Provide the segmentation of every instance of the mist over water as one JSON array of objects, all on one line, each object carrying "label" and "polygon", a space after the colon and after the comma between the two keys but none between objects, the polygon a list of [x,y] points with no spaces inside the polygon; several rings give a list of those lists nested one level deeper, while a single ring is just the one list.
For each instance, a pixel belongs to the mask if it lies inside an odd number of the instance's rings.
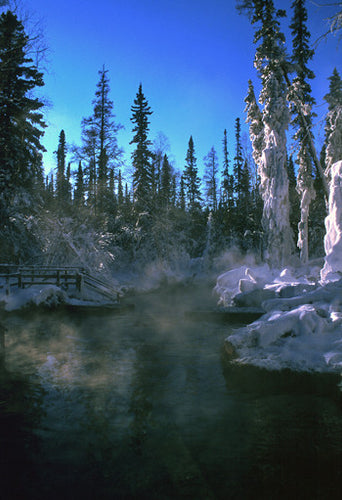
[{"label": "mist over water", "polygon": [[341,498],[342,444],[341,394],[336,377],[264,372],[249,368],[232,369],[223,356],[222,345],[233,326],[203,321],[190,321],[183,313],[196,308],[207,309],[214,303],[210,287],[198,287],[198,295],[180,287],[168,292],[146,294],[135,298],[136,310],[126,314],[77,314],[64,311],[5,317],[5,357],[0,374],[0,441],[3,478],[0,487],[0,498],[171,498],[318,498]]}]

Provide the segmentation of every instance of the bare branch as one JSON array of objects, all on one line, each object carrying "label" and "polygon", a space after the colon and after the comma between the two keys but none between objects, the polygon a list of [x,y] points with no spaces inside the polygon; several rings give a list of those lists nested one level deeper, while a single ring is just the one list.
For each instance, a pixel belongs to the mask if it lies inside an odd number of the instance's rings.
[{"label": "bare branch", "polygon": [[27,56],[32,59],[37,68],[45,70],[47,69],[48,61],[48,48],[45,37],[44,31],[44,24],[42,19],[37,17],[36,13],[28,10],[24,5],[22,0],[0,0],[0,10],[11,10],[18,18],[22,23],[25,29],[25,32],[28,37],[27,52]]}]

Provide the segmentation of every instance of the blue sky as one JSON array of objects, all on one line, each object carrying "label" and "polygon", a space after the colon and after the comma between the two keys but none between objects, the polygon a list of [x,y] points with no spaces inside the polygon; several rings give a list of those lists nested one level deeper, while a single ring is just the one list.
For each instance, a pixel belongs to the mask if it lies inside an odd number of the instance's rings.
[{"label": "blue sky", "polygon": [[[246,17],[237,13],[234,0],[60,0],[51,2],[46,0],[27,0],[23,3],[43,21],[49,53],[48,71],[45,75],[44,94],[51,104],[46,114],[48,126],[43,142],[47,150],[44,159],[46,171],[56,167],[53,152],[56,148],[60,130],[65,129],[67,142],[80,144],[81,119],[92,114],[92,102],[99,76],[98,71],[104,64],[109,72],[111,94],[117,121],[125,127],[117,137],[129,161],[130,153],[129,142],[132,138],[131,109],[140,81],[153,113],[151,117],[150,137],[153,141],[161,131],[170,141],[170,155],[178,169],[183,169],[189,137],[193,136],[200,171],[203,164],[203,158],[214,145],[221,158],[223,130],[228,130],[230,156],[234,157],[234,125],[236,117],[240,117],[245,132],[244,100],[249,77],[257,84],[258,78],[253,66],[255,47],[253,43],[253,28]],[[317,75],[312,83],[313,94],[317,101],[318,125],[316,135],[322,134],[322,121],[326,107],[322,99],[328,88],[328,79],[335,65],[342,75],[342,42],[332,36],[319,44],[311,67]],[[331,14],[332,8],[319,8],[308,0],[309,24],[314,42],[327,28],[325,18]],[[289,22],[291,1],[275,0],[276,7],[287,9]]]}]

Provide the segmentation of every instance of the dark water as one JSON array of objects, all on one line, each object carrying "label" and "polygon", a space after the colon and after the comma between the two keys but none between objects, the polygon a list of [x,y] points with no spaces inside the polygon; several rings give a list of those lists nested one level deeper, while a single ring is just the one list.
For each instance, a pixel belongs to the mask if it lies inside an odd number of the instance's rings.
[{"label": "dark water", "polygon": [[[229,334],[229,326],[202,321],[197,322],[184,319],[184,311],[193,307],[189,293],[178,290],[165,294],[152,294],[138,299],[135,313],[120,315],[55,312],[6,317],[6,352],[0,372],[0,499],[71,499],[257,499],[342,499],[342,419],[341,396],[337,377],[301,375],[288,372],[271,373],[249,368],[231,369],[222,352],[223,339]],[[200,298],[203,308],[208,305],[209,293],[204,289]]]}]

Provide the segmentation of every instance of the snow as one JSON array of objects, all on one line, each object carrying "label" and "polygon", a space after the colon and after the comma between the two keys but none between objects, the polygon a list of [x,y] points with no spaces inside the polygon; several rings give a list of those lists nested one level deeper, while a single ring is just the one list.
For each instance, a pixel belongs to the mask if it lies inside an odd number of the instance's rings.
[{"label": "snow", "polygon": [[325,220],[326,232],[324,243],[326,256],[325,259],[325,263],[321,273],[321,278],[323,283],[330,281],[335,281],[340,279],[342,275],[342,160],[332,165],[331,170],[331,177],[329,197],[328,215]]},{"label": "snow", "polygon": [[261,161],[261,165],[258,171],[260,178],[260,191],[264,203],[262,223],[267,239],[267,249],[266,258],[274,267],[284,265],[288,260],[294,249],[293,236],[290,226],[289,217],[289,186],[286,167],[286,138],[284,130],[281,129],[278,133],[266,124],[265,127],[265,148],[262,154]]},{"label": "snow", "polygon": [[[342,372],[342,280],[323,284],[319,282],[319,268],[313,264],[310,273],[303,273],[303,268],[289,268],[282,270],[269,269],[264,265],[253,268],[241,267],[223,274],[218,278],[215,290],[220,296],[219,304],[227,306],[234,303],[234,297],[241,296],[241,286],[246,290],[242,294],[247,299],[252,290],[268,291],[274,290],[276,298],[263,301],[261,305],[265,313],[259,320],[236,330],[226,340],[227,353],[234,353],[232,363],[253,365],[271,370],[278,370],[286,368],[298,371]],[[235,277],[239,279],[239,286],[233,286]],[[250,286],[245,285],[249,280]]]},{"label": "snow", "polygon": [[12,288],[10,293],[7,296],[4,289],[0,290],[0,308],[7,312],[11,312],[26,309],[31,309],[36,307],[55,308],[62,305],[81,306],[87,307],[96,306],[106,306],[113,303],[98,297],[96,293],[87,292],[78,294],[74,291],[69,294],[56,285],[34,285],[24,289]]},{"label": "snow", "polygon": [[[219,305],[226,307],[233,305],[258,305],[265,312],[259,320],[236,330],[225,341],[227,354],[232,357],[232,363],[249,364],[268,369],[277,370],[287,368],[300,371],[337,372],[342,374],[342,160],[332,164],[328,215],[326,219],[325,256],[323,269],[317,261],[305,265],[289,267],[278,271],[265,265],[252,268],[241,266],[222,274],[217,280],[215,291],[219,296]],[[266,292],[271,292],[275,295],[269,297]]]}]

